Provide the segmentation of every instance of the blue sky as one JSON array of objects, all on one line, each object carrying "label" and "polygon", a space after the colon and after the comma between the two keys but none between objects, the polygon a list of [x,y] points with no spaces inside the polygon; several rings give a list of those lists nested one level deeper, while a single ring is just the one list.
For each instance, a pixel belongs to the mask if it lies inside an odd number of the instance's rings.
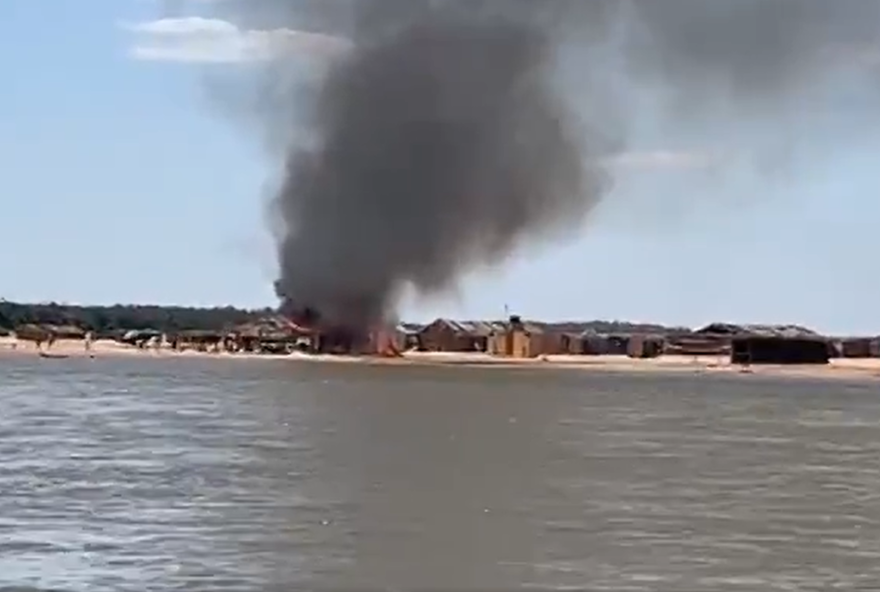
[{"label": "blue sky", "polygon": [[[93,303],[125,302],[257,306],[273,305],[274,255],[264,215],[271,164],[256,138],[227,117],[206,97],[205,74],[232,67],[219,62],[244,59],[260,46],[260,36],[218,26],[218,21],[177,21],[178,42],[169,43],[172,21],[158,21],[160,6],[147,0],[91,0],[80,2],[0,1],[0,200],[6,256],[0,257],[0,297],[12,300]],[[838,333],[880,333],[880,268],[877,264],[880,178],[873,155],[879,153],[871,134],[878,119],[858,127],[816,125],[784,167],[767,176],[691,138],[686,151],[644,134],[644,147],[618,164],[615,189],[593,214],[582,234],[567,242],[521,249],[506,265],[466,280],[459,294],[430,302],[408,302],[404,310],[409,318],[501,316],[505,305],[527,316],[554,319],[623,319],[694,325],[712,321],[795,322]],[[215,29],[211,39],[186,37],[196,25]],[[749,143],[729,129],[725,146],[741,148]],[[851,96],[850,111],[865,108]],[[305,39],[303,52],[316,49]],[[702,157],[712,152],[711,166]],[[180,16],[199,16],[194,9]]]}]

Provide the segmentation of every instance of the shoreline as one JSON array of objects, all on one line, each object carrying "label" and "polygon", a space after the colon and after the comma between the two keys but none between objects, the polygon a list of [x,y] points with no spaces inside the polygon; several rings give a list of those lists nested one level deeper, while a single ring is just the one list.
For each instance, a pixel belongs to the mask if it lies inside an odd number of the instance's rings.
[{"label": "shoreline", "polygon": [[[594,356],[560,355],[526,359],[501,358],[481,353],[409,352],[398,358],[293,353],[286,355],[247,353],[219,353],[191,351],[176,352],[166,349],[142,349],[112,341],[100,340],[93,343],[90,352],[80,340],[59,340],[41,357],[75,359],[101,358],[154,359],[204,359],[232,361],[260,360],[264,361],[423,367],[457,367],[511,369],[590,371],[632,373],[748,375],[829,379],[841,379],[880,380],[880,358],[847,358],[833,359],[829,365],[756,365],[747,369],[731,364],[726,357],[697,357],[670,355],[647,359],[635,359],[624,356]],[[36,357],[40,355],[33,342],[15,342],[11,338],[0,337],[0,358],[17,357]]]}]

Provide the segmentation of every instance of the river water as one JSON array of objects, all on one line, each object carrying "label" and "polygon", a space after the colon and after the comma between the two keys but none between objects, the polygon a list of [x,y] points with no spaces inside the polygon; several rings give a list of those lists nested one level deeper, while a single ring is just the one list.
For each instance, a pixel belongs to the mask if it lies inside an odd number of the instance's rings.
[{"label": "river water", "polygon": [[0,359],[0,589],[86,591],[186,590],[191,591],[487,591],[568,588],[594,591],[660,592],[877,590],[880,585],[880,389],[877,384],[776,380],[755,376],[638,376],[572,371],[407,368],[179,359],[96,360]]}]

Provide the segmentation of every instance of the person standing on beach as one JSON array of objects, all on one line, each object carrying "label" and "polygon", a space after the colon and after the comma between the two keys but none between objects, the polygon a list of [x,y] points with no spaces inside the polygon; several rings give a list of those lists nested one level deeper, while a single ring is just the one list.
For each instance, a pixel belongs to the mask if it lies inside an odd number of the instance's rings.
[{"label": "person standing on beach", "polygon": [[91,356],[92,355],[93,333],[89,331],[85,333],[84,342],[84,346],[85,352]]}]

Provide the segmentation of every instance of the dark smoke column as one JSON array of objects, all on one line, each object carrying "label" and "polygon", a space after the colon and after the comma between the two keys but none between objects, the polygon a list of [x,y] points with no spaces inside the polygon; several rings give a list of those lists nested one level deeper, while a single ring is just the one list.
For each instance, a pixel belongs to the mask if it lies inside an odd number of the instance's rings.
[{"label": "dark smoke column", "polygon": [[475,1],[468,9],[430,8],[426,3],[410,2],[408,13],[387,26],[372,26],[394,2],[366,2],[359,13],[360,27],[354,48],[334,65],[321,88],[313,124],[318,145],[288,152],[283,187],[276,199],[287,232],[280,245],[280,277],[275,288],[289,310],[313,309],[327,322],[361,329],[389,317],[402,287],[412,286],[422,293],[437,293],[453,287],[463,274],[475,266],[501,262],[523,240],[545,238],[578,226],[605,187],[602,171],[588,168],[579,145],[579,132],[551,83],[554,45],[539,20],[509,1],[510,10],[479,10]]}]

